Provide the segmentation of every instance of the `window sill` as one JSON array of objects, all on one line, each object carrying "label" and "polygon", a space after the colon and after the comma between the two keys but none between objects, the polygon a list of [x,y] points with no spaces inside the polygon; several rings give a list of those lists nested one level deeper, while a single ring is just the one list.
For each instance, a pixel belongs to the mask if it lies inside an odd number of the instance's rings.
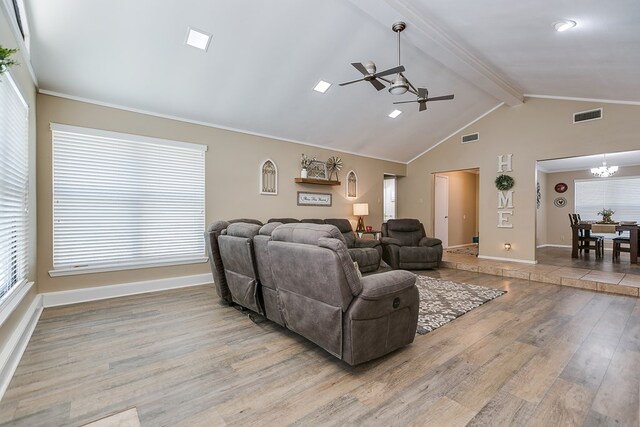
[{"label": "window sill", "polygon": [[8,319],[15,309],[22,301],[34,285],[34,282],[28,282],[26,281],[21,284],[13,287],[8,293],[3,296],[0,302],[0,327]]},{"label": "window sill", "polygon": [[208,261],[207,256],[198,258],[179,260],[172,260],[143,263],[106,265],[102,266],[69,268],[62,268],[51,270],[48,273],[50,277],[56,277],[87,274],[107,272],[111,272],[128,270],[150,268],[156,267],[173,266],[203,263]]}]

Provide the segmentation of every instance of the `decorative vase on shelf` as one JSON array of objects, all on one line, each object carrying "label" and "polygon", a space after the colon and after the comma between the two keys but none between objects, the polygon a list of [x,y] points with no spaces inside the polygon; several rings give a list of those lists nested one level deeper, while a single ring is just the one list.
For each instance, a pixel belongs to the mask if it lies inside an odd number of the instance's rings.
[{"label": "decorative vase on shelf", "polygon": [[308,176],[308,170],[306,169],[301,169],[301,170],[300,174],[301,178],[306,179]]}]

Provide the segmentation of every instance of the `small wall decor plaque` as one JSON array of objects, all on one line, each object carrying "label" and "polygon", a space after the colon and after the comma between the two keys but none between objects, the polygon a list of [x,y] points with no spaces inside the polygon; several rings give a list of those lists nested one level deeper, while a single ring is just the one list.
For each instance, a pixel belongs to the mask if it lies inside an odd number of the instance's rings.
[{"label": "small wall decor plaque", "polygon": [[554,199],[554,205],[559,208],[562,208],[566,206],[567,204],[567,199],[564,197],[558,197]]},{"label": "small wall decor plaque", "polygon": [[557,183],[554,188],[557,193],[563,193],[567,191],[568,187],[569,186],[565,183],[561,182],[559,183]]},{"label": "small wall decor plaque", "polygon": [[332,207],[332,193],[323,193],[309,192],[297,191],[297,206],[315,206]]}]

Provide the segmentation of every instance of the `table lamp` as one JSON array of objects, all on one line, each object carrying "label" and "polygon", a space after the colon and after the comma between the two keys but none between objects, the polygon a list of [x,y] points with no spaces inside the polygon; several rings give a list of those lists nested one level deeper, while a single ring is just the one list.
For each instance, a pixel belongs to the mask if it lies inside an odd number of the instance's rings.
[{"label": "table lamp", "polygon": [[368,203],[357,203],[353,205],[353,212],[354,216],[359,216],[358,221],[356,229],[357,232],[364,232],[365,228],[364,224],[363,217],[369,214]]}]

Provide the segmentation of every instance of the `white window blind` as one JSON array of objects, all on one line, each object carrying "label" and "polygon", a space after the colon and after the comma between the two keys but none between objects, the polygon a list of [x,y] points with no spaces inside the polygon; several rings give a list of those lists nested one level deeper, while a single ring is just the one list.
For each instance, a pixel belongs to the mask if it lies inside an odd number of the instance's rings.
[{"label": "white window blind", "polygon": [[51,124],[53,139],[53,270],[49,274],[57,275],[195,262],[206,261],[203,234],[205,224],[204,210],[205,194],[205,145],[187,143],[56,124]]},{"label": "white window blind", "polygon": [[575,181],[575,212],[580,214],[582,220],[600,220],[603,218],[597,214],[604,208],[612,209],[615,213],[612,218],[617,221],[640,221],[640,177],[623,177],[613,178],[609,177],[604,179],[578,180]]},{"label": "white window blind", "polygon": [[28,222],[28,189],[29,185],[28,162],[28,107],[9,73],[4,73],[0,82],[0,243],[0,298],[12,288],[26,281],[27,270]]}]

